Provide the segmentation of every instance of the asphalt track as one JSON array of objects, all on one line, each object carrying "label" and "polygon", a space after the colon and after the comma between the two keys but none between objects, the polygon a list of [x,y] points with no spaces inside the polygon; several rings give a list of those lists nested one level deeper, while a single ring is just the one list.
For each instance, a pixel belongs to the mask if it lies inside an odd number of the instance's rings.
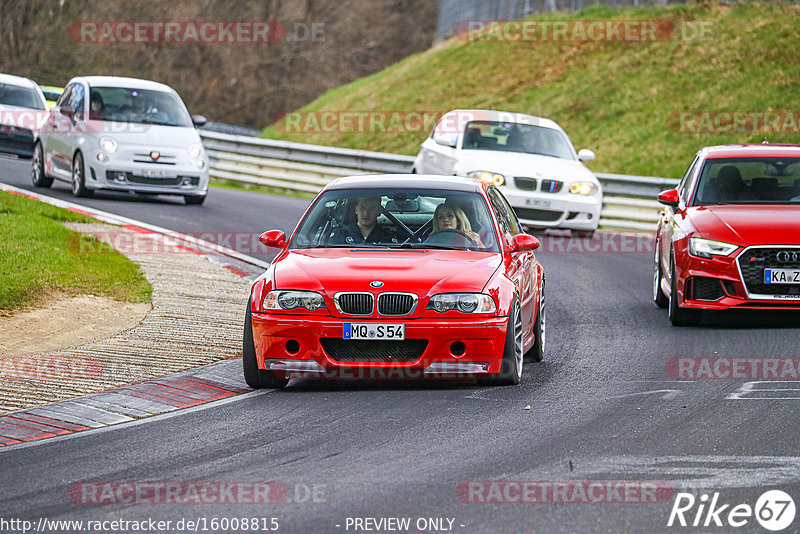
[{"label": "asphalt track", "polygon": [[[800,505],[800,452],[798,448],[800,381],[749,383],[749,379],[673,380],[666,370],[669,359],[677,357],[799,357],[800,323],[795,314],[722,314],[691,328],[674,328],[650,300],[652,254],[647,251],[563,253],[547,246],[538,256],[547,272],[548,330],[546,361],[526,364],[520,387],[480,388],[469,382],[445,383],[410,381],[293,381],[287,390],[258,392],[162,416],[0,451],[0,519],[53,520],[190,520],[222,518],[277,518],[280,532],[384,532],[363,519],[410,518],[410,528],[399,532],[444,532],[450,524],[446,519],[439,530],[417,523],[420,518],[451,518],[453,532],[767,532],[750,516],[742,528],[666,526],[678,492],[714,496],[729,507],[719,518],[724,522],[732,506],[743,503],[753,506],[766,489],[782,489]],[[183,232],[259,232],[268,228],[291,229],[308,201],[213,188],[205,206],[184,206],[180,200],[103,195],[79,203]],[[75,497],[76,483],[187,482],[278,482],[288,491],[282,503],[153,504],[148,502],[92,504]],[[575,502],[525,503],[472,502],[458,490],[467,481],[655,481],[674,490],[659,502]],[[0,181],[29,189],[29,162],[0,160]],[[48,195],[71,199],[67,185],[57,183]],[[800,531],[800,516],[785,531]],[[698,505],[685,514],[691,526]]]}]

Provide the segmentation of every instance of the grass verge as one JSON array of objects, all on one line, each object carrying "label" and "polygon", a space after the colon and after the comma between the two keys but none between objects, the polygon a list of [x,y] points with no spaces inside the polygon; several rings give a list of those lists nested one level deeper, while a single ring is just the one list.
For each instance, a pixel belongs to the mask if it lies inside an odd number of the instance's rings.
[{"label": "grass verge", "polygon": [[64,228],[63,222],[97,222],[87,216],[17,195],[0,192],[0,249],[0,315],[8,315],[23,308],[43,305],[55,294],[63,293],[68,295],[87,294],[101,295],[128,302],[150,302],[152,288],[137,265],[121,254],[106,246],[91,246],[88,250],[100,250],[104,253],[80,253],[79,242],[90,243],[95,239]]}]

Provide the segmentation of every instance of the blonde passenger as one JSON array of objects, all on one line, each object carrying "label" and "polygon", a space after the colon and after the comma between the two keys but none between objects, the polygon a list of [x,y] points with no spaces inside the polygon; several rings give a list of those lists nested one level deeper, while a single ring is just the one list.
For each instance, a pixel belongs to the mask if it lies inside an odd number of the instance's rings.
[{"label": "blonde passenger", "polygon": [[442,230],[457,230],[465,234],[477,244],[481,248],[486,248],[477,233],[472,231],[470,222],[463,210],[459,207],[445,202],[439,205],[434,212],[433,223],[433,234]]}]

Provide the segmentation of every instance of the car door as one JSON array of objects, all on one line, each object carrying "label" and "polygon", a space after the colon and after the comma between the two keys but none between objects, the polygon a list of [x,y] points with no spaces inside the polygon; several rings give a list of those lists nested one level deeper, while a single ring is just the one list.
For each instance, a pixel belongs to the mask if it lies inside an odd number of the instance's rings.
[{"label": "car door", "polygon": [[53,174],[61,178],[68,178],[71,174],[71,168],[66,166],[68,149],[67,144],[67,137],[71,120],[69,116],[64,113],[64,108],[68,110],[76,83],[69,83],[49,114],[46,132],[43,138],[43,147],[45,163],[48,174]]},{"label": "car door", "polygon": [[70,101],[70,107],[73,111],[69,121],[70,130],[65,137],[66,159],[71,176],[72,160],[74,155],[79,146],[80,140],[84,138],[87,131],[86,124],[86,120],[88,116],[87,102],[88,100],[87,96],[88,92],[83,83],[77,82],[74,87]]},{"label": "car door", "polygon": [[[534,256],[532,251],[510,253],[511,262],[506,262],[506,274],[515,284],[519,292],[523,323],[527,327],[533,326],[533,318],[538,300],[538,293],[537,275],[534,271]],[[491,206],[499,226],[503,234],[503,245],[507,255],[513,236],[522,233],[522,227],[506,198],[492,185],[487,190]],[[524,344],[529,343],[529,337],[533,335],[532,328],[525,332]]]},{"label": "car door", "polygon": [[665,206],[661,214],[659,238],[657,244],[657,252],[662,272],[666,281],[671,284],[671,268],[673,241],[684,237],[682,229],[685,225],[685,210],[688,197],[696,172],[700,166],[701,158],[698,154],[692,161],[677,188],[679,195],[680,202],[678,207]]}]

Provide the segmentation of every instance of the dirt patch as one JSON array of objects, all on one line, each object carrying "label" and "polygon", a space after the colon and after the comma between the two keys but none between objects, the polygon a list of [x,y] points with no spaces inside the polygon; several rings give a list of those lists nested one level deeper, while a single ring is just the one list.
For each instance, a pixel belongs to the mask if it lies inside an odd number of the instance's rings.
[{"label": "dirt patch", "polygon": [[152,308],[151,304],[122,302],[106,297],[85,295],[73,297],[61,297],[48,306],[28,311],[21,312],[9,317],[0,317],[0,358],[35,354],[68,348],[108,338],[138,325]]}]

